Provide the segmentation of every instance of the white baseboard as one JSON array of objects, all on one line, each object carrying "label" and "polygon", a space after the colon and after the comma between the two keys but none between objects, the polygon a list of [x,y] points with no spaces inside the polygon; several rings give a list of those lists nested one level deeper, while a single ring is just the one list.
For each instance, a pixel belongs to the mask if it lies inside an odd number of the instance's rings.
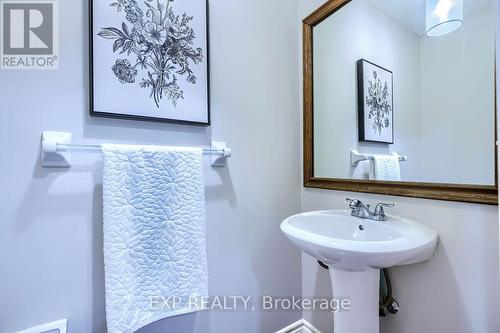
[{"label": "white baseboard", "polygon": [[277,333],[322,333],[317,329],[311,324],[305,320],[303,319],[302,319],[276,332]]}]

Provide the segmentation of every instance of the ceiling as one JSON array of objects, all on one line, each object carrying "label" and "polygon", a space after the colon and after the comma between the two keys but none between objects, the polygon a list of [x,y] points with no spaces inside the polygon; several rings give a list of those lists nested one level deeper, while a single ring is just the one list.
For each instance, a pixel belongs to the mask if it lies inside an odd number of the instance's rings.
[{"label": "ceiling", "polygon": [[[426,0],[361,0],[363,1],[367,1],[373,4],[384,12],[398,21],[412,31],[421,36],[425,35],[425,12]],[[492,7],[492,0],[464,0],[464,18],[473,13],[484,9]]]}]

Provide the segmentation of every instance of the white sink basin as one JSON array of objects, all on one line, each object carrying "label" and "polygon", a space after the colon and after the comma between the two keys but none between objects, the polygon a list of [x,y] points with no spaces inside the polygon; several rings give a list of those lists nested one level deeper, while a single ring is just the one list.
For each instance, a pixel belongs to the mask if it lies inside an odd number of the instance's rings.
[{"label": "white sink basin", "polygon": [[288,218],[281,224],[281,228],[288,238],[304,251],[322,261],[326,264],[338,269],[359,271],[371,268],[386,268],[394,266],[421,262],[426,260],[431,256],[435,249],[438,237],[437,233],[431,229],[418,223],[400,217],[389,217],[387,221],[381,222],[352,217],[348,211],[319,211],[296,215]]},{"label": "white sink basin", "polygon": [[388,217],[388,221],[381,222],[353,217],[346,211],[319,211],[296,215],[288,218],[281,224],[281,228],[288,238],[305,252],[324,262],[329,268],[334,296],[347,297],[350,302],[350,308],[346,311],[334,312],[334,333],[379,333],[379,326],[378,308],[379,298],[379,279],[380,269],[400,265],[422,262],[430,258],[436,248],[438,237],[437,233],[431,229],[416,222],[398,217]]}]

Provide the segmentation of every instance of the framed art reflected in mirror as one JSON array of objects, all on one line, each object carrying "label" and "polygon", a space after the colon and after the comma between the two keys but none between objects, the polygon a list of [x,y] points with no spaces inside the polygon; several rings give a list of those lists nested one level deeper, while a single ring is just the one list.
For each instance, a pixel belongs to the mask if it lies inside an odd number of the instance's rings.
[{"label": "framed art reflected in mirror", "polygon": [[394,143],[394,118],[393,114],[394,110],[393,103],[393,72],[364,59],[360,59],[357,63],[358,87],[358,120],[359,126],[358,130],[359,136],[359,141],[386,143]]}]

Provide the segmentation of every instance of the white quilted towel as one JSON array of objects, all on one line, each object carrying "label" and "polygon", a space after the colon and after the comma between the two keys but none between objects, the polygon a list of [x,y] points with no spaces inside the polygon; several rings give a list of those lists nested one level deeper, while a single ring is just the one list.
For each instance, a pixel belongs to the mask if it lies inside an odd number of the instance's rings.
[{"label": "white quilted towel", "polygon": [[124,333],[133,332],[155,321],[171,316],[201,310],[191,304],[192,299],[208,296],[205,221],[205,206],[201,149],[188,148],[145,146],[103,145],[104,162],[103,183],[104,217],[104,245],[107,333]]},{"label": "white quilted towel", "polygon": [[374,155],[373,166],[373,179],[377,180],[390,181],[401,181],[401,175],[399,157],[392,155]]}]

